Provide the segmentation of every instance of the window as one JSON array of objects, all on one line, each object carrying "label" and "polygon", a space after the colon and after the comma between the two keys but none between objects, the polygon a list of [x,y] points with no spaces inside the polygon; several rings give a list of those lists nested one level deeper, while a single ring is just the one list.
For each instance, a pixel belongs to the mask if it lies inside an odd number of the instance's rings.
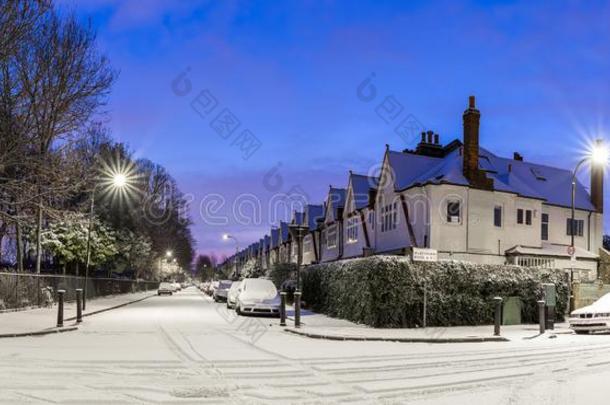
[{"label": "window", "polygon": [[397,203],[396,202],[389,204],[382,206],[382,218],[381,231],[383,232],[390,231],[396,229],[397,225]]},{"label": "window", "polygon": [[375,213],[374,211],[370,211],[368,217],[368,221],[371,228],[373,231],[375,228]]},{"label": "window", "polygon": [[494,209],[494,226],[499,227],[503,226],[502,225],[502,207],[500,206],[495,206]]},{"label": "window", "polygon": [[353,243],[357,242],[358,238],[358,218],[355,216],[348,218],[347,225],[347,243]]},{"label": "window", "polygon": [[517,209],[517,222],[518,224],[522,224],[531,225],[532,223],[532,210]]},{"label": "window", "polygon": [[541,218],[541,239],[546,241],[547,239],[548,241],[548,233],[549,219],[549,215],[544,213],[542,213]]},{"label": "window", "polygon": [[337,233],[336,226],[332,225],[328,227],[327,236],[327,247],[328,249],[335,248],[337,245]]},{"label": "window", "polygon": [[447,203],[447,222],[452,223],[459,223],[460,221],[460,202],[458,201],[451,201]]},{"label": "window", "polygon": [[584,232],[584,220],[575,219],[574,222],[573,227],[571,218],[567,218],[566,227],[566,234],[568,235],[572,235],[571,230],[573,230],[574,237],[575,236],[583,236]]}]

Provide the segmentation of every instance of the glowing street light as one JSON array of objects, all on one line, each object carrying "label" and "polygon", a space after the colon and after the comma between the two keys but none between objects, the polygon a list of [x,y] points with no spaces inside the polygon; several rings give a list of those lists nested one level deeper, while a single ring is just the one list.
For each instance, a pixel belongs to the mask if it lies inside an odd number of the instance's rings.
[{"label": "glowing street light", "polygon": [[235,243],[235,249],[236,249],[234,257],[234,261],[236,274],[239,274],[238,267],[238,261],[237,257],[239,250],[239,243],[237,239],[233,236],[226,233],[222,235],[222,239],[226,241],[230,239],[232,239]]},{"label": "glowing street light", "polygon": [[87,292],[87,288],[89,273],[91,250],[91,235],[95,203],[95,193],[99,184],[116,191],[125,189],[129,184],[129,174],[126,172],[116,172],[112,173],[107,173],[100,183],[96,183],[93,188],[91,193],[90,210],[88,224],[86,250],[85,273],[85,281],[83,291],[83,296],[82,309],[86,310]]},{"label": "glowing street light", "polygon": [[[578,162],[572,173],[571,192],[571,208],[570,231],[571,242],[569,247],[571,258],[575,258],[575,252],[576,252],[574,244],[575,232],[577,228],[575,222],[575,208],[576,186],[576,176],[579,169],[584,162],[590,162],[598,168],[605,168],[608,164],[610,154],[602,139],[597,139],[591,146],[587,155]],[[573,279],[573,263],[570,275],[570,290]],[[570,297],[569,308],[570,313],[573,308],[573,301]],[[573,294],[570,292],[570,296]]]},{"label": "glowing street light", "polygon": [[172,258],[173,252],[171,250],[167,250],[166,253],[166,257],[170,258],[171,256]]}]

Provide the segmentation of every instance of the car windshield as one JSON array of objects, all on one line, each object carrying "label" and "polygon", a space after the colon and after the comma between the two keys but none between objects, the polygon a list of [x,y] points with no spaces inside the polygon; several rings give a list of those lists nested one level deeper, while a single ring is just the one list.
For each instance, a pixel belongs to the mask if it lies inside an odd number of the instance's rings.
[{"label": "car windshield", "polygon": [[233,282],[227,281],[223,281],[219,283],[219,289],[229,289],[231,287],[232,283]]},{"label": "car windshield", "polygon": [[274,285],[270,280],[262,279],[250,279],[246,285],[246,290],[250,293],[258,292],[262,293],[266,295],[273,296],[277,294],[277,291]]},{"label": "car windshield", "polygon": [[159,286],[159,288],[169,288],[170,286],[170,284],[168,283],[161,283]]}]

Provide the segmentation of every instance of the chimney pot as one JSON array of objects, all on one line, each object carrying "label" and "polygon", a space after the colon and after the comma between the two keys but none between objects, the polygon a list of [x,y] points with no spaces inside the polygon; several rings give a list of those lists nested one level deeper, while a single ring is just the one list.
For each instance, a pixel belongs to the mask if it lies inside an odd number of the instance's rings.
[{"label": "chimney pot", "polygon": [[476,108],[475,105],[475,97],[476,96],[473,95],[469,96],[469,108],[472,109]]},{"label": "chimney pot", "polygon": [[428,132],[427,130],[427,134],[428,140],[426,141],[430,144],[434,143],[433,142],[433,131],[429,130]]},{"label": "chimney pot", "polygon": [[434,137],[434,144],[439,144],[439,134],[435,134]]},{"label": "chimney pot", "polygon": [[427,132],[423,131],[421,133],[421,142],[424,143],[426,142],[426,133]]}]

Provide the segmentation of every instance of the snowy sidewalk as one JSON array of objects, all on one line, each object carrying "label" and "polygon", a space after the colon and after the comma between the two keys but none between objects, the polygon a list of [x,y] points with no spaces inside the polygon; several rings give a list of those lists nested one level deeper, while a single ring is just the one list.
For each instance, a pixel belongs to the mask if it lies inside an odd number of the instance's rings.
[{"label": "snowy sidewalk", "polygon": [[[53,307],[33,309],[21,311],[0,313],[0,337],[11,337],[11,335],[21,336],[31,334],[41,334],[73,330],[77,325],[75,320],[76,314],[76,302],[64,303],[64,328],[57,328],[57,303]],[[149,291],[129,294],[124,294],[97,298],[87,301],[87,309],[83,312],[83,316],[89,315],[142,300],[151,296],[156,295]]]},{"label": "snowy sidewalk", "polygon": [[[302,325],[299,329],[294,328],[291,322],[285,330],[288,332],[312,338],[334,340],[375,341],[388,341],[422,343],[458,343],[497,342],[528,339],[533,339],[539,336],[539,330],[537,325],[513,325],[501,327],[501,336],[493,336],[494,325],[447,327],[413,328],[374,328],[341,319],[332,318],[328,316],[307,311],[303,311],[301,319]],[[567,324],[556,324],[554,330],[550,330],[544,335],[568,334],[572,333]],[[294,309],[288,308],[288,319],[293,321]]]}]

